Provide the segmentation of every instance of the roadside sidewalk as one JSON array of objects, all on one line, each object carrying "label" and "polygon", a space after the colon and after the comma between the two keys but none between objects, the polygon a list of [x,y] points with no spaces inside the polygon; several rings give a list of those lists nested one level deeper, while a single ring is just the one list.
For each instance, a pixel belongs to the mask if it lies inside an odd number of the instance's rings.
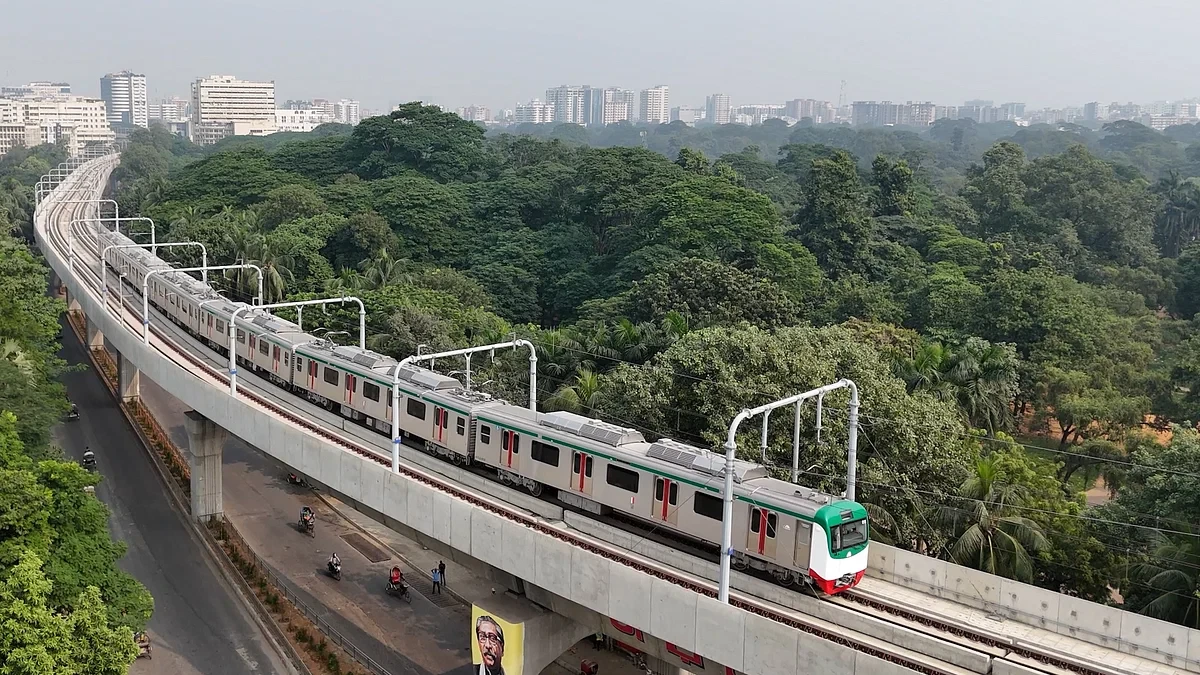
[{"label": "roadside sidewalk", "polygon": [[[432,590],[431,572],[441,562],[445,564],[447,585],[442,589],[468,610],[472,603],[484,601],[494,593],[503,593],[506,589],[498,587],[463,567],[363,514],[334,496],[319,492],[318,497],[332,512],[394,555],[402,562],[406,580],[420,593],[428,597]],[[595,649],[589,637],[581,641],[558,658],[556,662],[544,669],[540,675],[579,675],[581,660],[593,660],[599,665],[599,672],[608,675],[645,675],[645,671],[638,670],[627,656],[609,649]]]}]

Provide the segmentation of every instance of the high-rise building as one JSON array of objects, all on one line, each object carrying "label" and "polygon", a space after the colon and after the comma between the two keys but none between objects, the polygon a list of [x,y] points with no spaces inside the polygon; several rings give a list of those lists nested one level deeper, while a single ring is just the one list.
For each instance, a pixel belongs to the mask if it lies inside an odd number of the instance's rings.
[{"label": "high-rise building", "polygon": [[356,125],[361,121],[359,100],[342,99],[333,104],[334,111],[333,116],[334,121],[343,124],[352,125]]},{"label": "high-rise building", "polygon": [[1001,105],[1000,108],[1002,112],[1002,119],[1011,120],[1024,119],[1026,115],[1026,103],[1009,102]]},{"label": "high-rise building", "polygon": [[465,107],[458,108],[457,113],[461,118],[467,121],[478,122],[487,122],[491,120],[491,112],[489,107],[473,105]]},{"label": "high-rise building", "polygon": [[731,121],[731,108],[730,99],[727,94],[712,94],[706,98],[706,113],[705,118],[706,122],[714,124],[729,124]]},{"label": "high-rise building", "polygon": [[198,79],[192,85],[192,106],[193,140],[201,144],[211,144],[231,135],[266,135],[276,131],[275,82],[244,81],[228,75],[216,75]]},{"label": "high-rise building", "polygon": [[706,112],[704,108],[697,106],[680,106],[671,109],[671,122],[680,121],[690,126],[694,126],[695,124],[704,120]]},{"label": "high-rise building", "polygon": [[513,122],[517,124],[530,123],[536,124],[551,123],[554,121],[555,112],[553,104],[535,99],[527,103],[517,105],[513,115]]},{"label": "high-rise building", "polygon": [[600,100],[599,108],[600,118],[598,124],[605,125],[623,122],[632,122],[635,118],[635,96],[634,91],[617,88],[608,88],[601,91],[599,96]]},{"label": "high-rise building", "polygon": [[1104,114],[1107,111],[1096,101],[1092,101],[1084,105],[1084,111],[1083,116],[1086,121],[1097,121],[1103,118]]},{"label": "high-rise building", "polygon": [[189,120],[191,116],[191,103],[189,99],[179,97],[163,98],[157,103],[150,103],[147,107],[149,120],[167,123],[174,122],[184,122]]},{"label": "high-rise building", "polygon": [[105,101],[110,124],[116,129],[126,133],[134,127],[148,127],[149,121],[146,78],[144,74],[137,74],[127,70],[118,73],[110,73],[100,79],[101,98]]},{"label": "high-rise building", "polygon": [[816,123],[833,123],[833,107],[830,102],[811,99],[795,99],[785,103],[784,116],[799,120],[810,118]]},{"label": "high-rise building", "polygon": [[670,120],[669,95],[669,87],[665,85],[660,85],[642,90],[640,96],[640,122],[647,124],[667,124]]},{"label": "high-rise building", "polygon": [[592,88],[587,85],[563,85],[546,90],[546,103],[554,106],[554,123],[578,124],[584,125],[589,123],[591,115],[590,105]]}]

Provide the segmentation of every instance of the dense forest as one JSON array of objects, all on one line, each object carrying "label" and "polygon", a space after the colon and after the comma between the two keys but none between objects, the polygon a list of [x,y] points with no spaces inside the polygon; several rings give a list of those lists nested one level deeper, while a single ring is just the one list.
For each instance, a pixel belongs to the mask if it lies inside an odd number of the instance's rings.
[{"label": "dense forest", "polygon": [[[847,377],[859,384],[863,401],[858,494],[872,512],[874,538],[1042,586],[1200,627],[1200,545],[1189,525],[1200,521],[1200,438],[1191,421],[1200,417],[1200,193],[1190,176],[1200,175],[1200,132],[1188,126],[1164,135],[1128,121],[1096,129],[941,122],[922,132],[769,123],[756,127],[543,127],[493,134],[435,107],[414,103],[351,127],[327,126],[311,134],[228,141],[205,151],[155,130],[136,133],[112,182],[123,212],[154,217],[161,239],[204,241],[215,262],[254,261],[267,269],[266,294],[276,300],[353,292],[367,303],[371,347],[394,356],[525,336],[538,346],[541,406],[583,412],[660,436],[713,446],[738,410]],[[830,395],[818,444],[813,407],[804,408],[803,481],[836,492],[844,490],[847,400]],[[475,376],[482,389],[520,401],[526,385],[519,356],[498,355]],[[772,422],[767,460],[784,474],[791,461],[791,419]],[[353,327],[353,315],[332,310],[314,321],[333,335]],[[222,280],[232,297],[249,298],[253,281],[235,276]],[[748,429],[739,451],[758,459],[758,431]]]},{"label": "dense forest", "polygon": [[51,429],[68,410],[64,389],[56,378],[67,366],[57,355],[63,302],[47,295],[49,269],[28,246],[33,214],[33,185],[66,155],[57,148],[43,146],[31,151],[16,148],[0,159],[0,627],[0,673],[95,675],[124,675],[138,653],[132,633],[145,627],[154,606],[146,589],[116,565],[126,549],[109,536],[107,508],[84,488],[98,484],[99,477],[64,457],[51,443]]}]

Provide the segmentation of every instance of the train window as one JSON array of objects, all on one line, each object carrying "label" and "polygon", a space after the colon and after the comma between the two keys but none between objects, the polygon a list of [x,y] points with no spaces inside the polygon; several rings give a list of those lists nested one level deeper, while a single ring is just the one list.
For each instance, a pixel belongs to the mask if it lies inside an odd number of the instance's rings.
[{"label": "train window", "polygon": [[407,414],[418,419],[424,420],[426,416],[426,404],[415,399],[409,398],[407,404]]},{"label": "train window", "polygon": [[283,363],[286,368],[289,364],[289,357],[288,353],[284,352],[283,355]]},{"label": "train window", "polygon": [[609,485],[628,491],[636,493],[638,491],[640,475],[633,471],[612,464],[608,464],[606,480]]},{"label": "train window", "polygon": [[491,430],[490,426],[486,425],[482,425],[480,428],[480,440],[484,445],[490,444],[490,438]]},{"label": "train window", "polygon": [[593,463],[593,457],[587,455],[585,463],[585,476],[589,478],[592,477]]},{"label": "train window", "polygon": [[244,344],[245,342],[245,332],[239,328],[237,331],[237,341]]},{"label": "train window", "polygon": [[298,357],[295,360],[295,367],[297,372],[303,371],[302,370],[302,358]]},{"label": "train window", "polygon": [[[762,514],[764,513],[764,509],[752,508],[750,514],[750,531],[754,533],[759,533],[761,529]],[[769,512],[767,512],[767,531],[766,536],[772,539],[776,537],[777,514]]]},{"label": "train window", "polygon": [[259,342],[259,352],[264,355],[268,355],[270,352],[270,348],[269,344],[265,341],[260,339]]},{"label": "train window", "polygon": [[324,369],[323,377],[325,382],[332,385],[338,385],[340,381],[340,372],[327,366]]},{"label": "train window", "polygon": [[723,502],[721,497],[697,490],[693,497],[693,509],[696,514],[718,521],[722,520],[723,510]]},{"label": "train window", "polygon": [[466,423],[464,418],[460,416],[456,420],[456,429],[457,435],[461,436],[465,435]]},{"label": "train window", "polygon": [[867,522],[865,518],[851,523],[846,523],[833,528],[833,553],[849,548],[865,543],[867,540]]},{"label": "train window", "polygon": [[555,446],[546,444],[536,441],[532,441],[531,452],[531,456],[533,460],[555,467],[559,467],[559,461],[560,449]]},{"label": "train window", "polygon": [[670,505],[678,505],[678,483],[673,482],[670,487],[669,494],[669,501],[668,499]]},{"label": "train window", "polygon": [[379,386],[369,382],[363,382],[363,395],[369,399],[378,402],[380,399],[380,388]]},{"label": "train window", "polygon": [[519,454],[520,448],[520,436],[515,432],[508,430],[502,430],[502,447],[514,454]]}]

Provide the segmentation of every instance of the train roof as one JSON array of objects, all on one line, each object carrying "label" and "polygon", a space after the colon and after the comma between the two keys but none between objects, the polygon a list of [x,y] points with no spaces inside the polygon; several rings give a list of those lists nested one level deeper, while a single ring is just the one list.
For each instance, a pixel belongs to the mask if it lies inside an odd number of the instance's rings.
[{"label": "train roof", "polygon": [[435,390],[428,393],[425,397],[432,401],[452,405],[456,404],[471,408],[474,411],[508,405],[506,401],[494,397],[488,393],[477,390],[468,390],[460,386],[455,388]]}]

